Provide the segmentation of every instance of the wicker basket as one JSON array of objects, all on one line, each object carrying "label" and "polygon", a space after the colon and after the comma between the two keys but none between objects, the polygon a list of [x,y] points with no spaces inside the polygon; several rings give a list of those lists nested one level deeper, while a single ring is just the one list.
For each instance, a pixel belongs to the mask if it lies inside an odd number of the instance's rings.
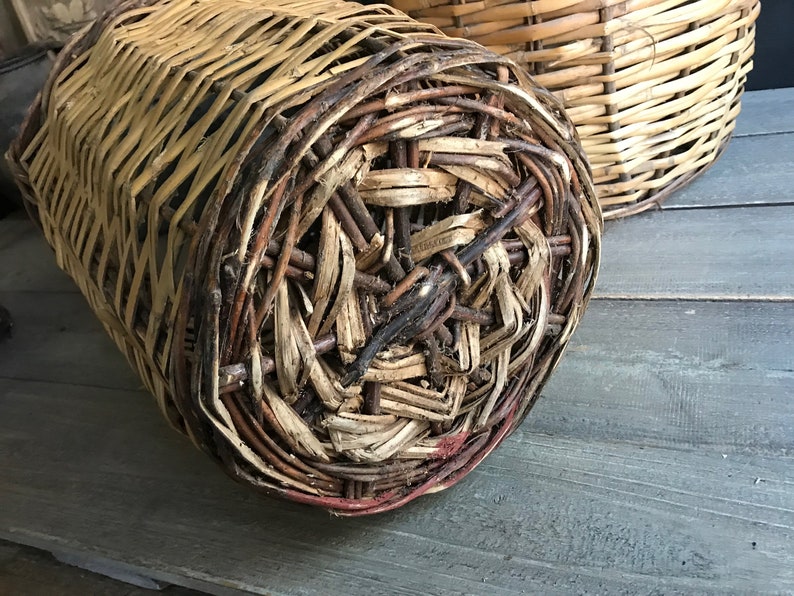
[{"label": "wicker basket", "polygon": [[12,151],[21,186],[61,265],[74,279],[169,418],[234,477],[272,494],[353,515],[388,510],[424,493],[449,486],[468,472],[520,422],[555,366],[589,298],[599,260],[600,214],[583,152],[557,101],[510,61],[466,40],[450,40],[392,10],[345,2],[266,0],[140,0],[119,5],[60,53],[53,74]]},{"label": "wicker basket", "polygon": [[392,5],[423,21],[434,24],[448,34],[474,40],[527,66],[537,82],[557,94],[575,123],[592,167],[597,191],[606,219],[640,212],[656,204],[715,161],[728,142],[738,113],[746,76],[753,63],[755,21],[760,9],[759,0],[520,0],[481,0],[474,2],[451,0],[391,0]]}]

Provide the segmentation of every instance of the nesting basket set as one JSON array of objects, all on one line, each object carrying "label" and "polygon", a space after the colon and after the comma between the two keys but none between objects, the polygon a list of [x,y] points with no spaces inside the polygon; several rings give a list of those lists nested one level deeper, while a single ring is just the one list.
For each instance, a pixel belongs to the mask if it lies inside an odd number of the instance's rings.
[{"label": "nesting basket set", "polygon": [[[351,515],[381,512],[456,483],[489,453],[524,419],[556,365],[591,296],[600,259],[601,204],[613,214],[642,209],[716,156],[726,141],[737,113],[754,11],[750,4],[717,24],[611,27],[609,2],[526,1],[523,16],[512,16],[519,4],[427,2],[403,7],[432,22],[423,24],[392,8],[329,0],[129,0],[115,5],[67,43],[8,155],[27,207],[66,270],[172,423],[235,478],[269,494]],[[450,20],[459,36],[510,30],[479,21],[496,14],[522,32],[531,20],[553,24],[520,41],[482,39],[497,49],[438,33]],[[720,55],[688,64],[663,43],[681,34],[689,46]],[[674,81],[691,77],[698,82],[696,96],[712,108],[694,107],[688,90]],[[600,6],[595,24],[572,13],[573,5]],[[654,112],[660,119],[641,143],[638,131]],[[706,81],[714,69],[730,66],[735,76]],[[704,32],[720,29],[719,43]],[[538,78],[526,74],[529,59]]]}]

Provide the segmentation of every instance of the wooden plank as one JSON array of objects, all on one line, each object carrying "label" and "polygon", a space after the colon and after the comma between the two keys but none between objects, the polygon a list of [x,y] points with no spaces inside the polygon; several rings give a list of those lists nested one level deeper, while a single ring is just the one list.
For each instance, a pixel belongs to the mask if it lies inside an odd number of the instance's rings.
[{"label": "wooden plank", "polygon": [[743,300],[790,300],[794,299],[794,219],[794,206],[658,211],[608,223],[603,241],[602,267],[595,294],[603,298],[691,299],[708,300],[732,299]]},{"label": "wooden plank", "polygon": [[794,322],[791,303],[725,303],[701,302],[610,301],[593,301],[564,358],[529,419],[529,430],[586,441],[624,441],[646,446],[708,449],[722,454],[745,453],[779,454],[789,452],[794,444]]},{"label": "wooden plank", "polygon": [[794,132],[776,135],[743,137],[733,139],[724,154],[714,166],[690,184],[672,194],[668,200],[661,205],[663,209],[715,207],[745,205],[794,204],[794,169],[791,164],[794,153]]},{"label": "wooden plank", "polygon": [[[618,440],[663,446],[711,446],[720,451],[760,451],[776,453],[794,443],[794,350],[794,320],[789,303],[712,303],[595,300],[592,304],[566,355],[531,418],[531,427],[539,432],[581,439]],[[0,378],[43,381],[121,389],[140,389],[140,382],[79,295],[39,294],[31,301],[28,294],[0,294],[0,301],[15,313],[17,325],[14,336],[0,345]],[[749,403],[753,406],[753,416],[744,415]],[[570,387],[587,387],[587,391],[570,391]]]},{"label": "wooden plank", "polygon": [[16,544],[0,541],[0,593],[8,595],[17,595],[56,594],[60,596],[77,596],[122,594],[126,596],[151,596],[153,589],[163,589],[161,596],[200,596],[198,592],[179,587],[170,587],[149,583],[139,588],[133,587],[127,579],[117,580],[83,570],[72,565],[58,561],[48,553]]},{"label": "wooden plank", "polygon": [[30,221],[16,214],[0,221],[0,285],[0,291],[79,292],[78,287],[66,274],[57,267],[53,250],[48,246],[43,236]]},{"label": "wooden plank", "polygon": [[737,120],[737,124],[734,134],[738,136],[759,135],[786,132],[794,132],[794,88],[762,90],[745,93],[742,99],[742,110]]},{"label": "wooden plank", "polygon": [[22,215],[19,211],[16,211],[0,221],[0,250],[6,250],[31,230],[33,229],[33,224]]},{"label": "wooden plank", "polygon": [[724,458],[720,454],[544,437],[522,428],[459,486],[376,518],[344,520],[313,509],[263,498],[225,478],[208,459],[167,428],[152,402],[140,393],[14,381],[6,384],[0,406],[0,448],[5,455],[0,461],[0,533],[3,538],[42,547],[50,545],[145,569],[151,577],[214,591],[231,587],[269,594],[368,594],[387,591],[394,594],[641,593],[778,593],[794,589],[794,491],[790,480],[791,458],[741,453]]},{"label": "wooden plank", "polygon": [[92,312],[82,294],[61,292],[41,293],[0,291],[0,303],[12,313],[14,328],[12,336],[0,344],[0,379],[24,379],[114,388],[139,389],[142,384]]}]

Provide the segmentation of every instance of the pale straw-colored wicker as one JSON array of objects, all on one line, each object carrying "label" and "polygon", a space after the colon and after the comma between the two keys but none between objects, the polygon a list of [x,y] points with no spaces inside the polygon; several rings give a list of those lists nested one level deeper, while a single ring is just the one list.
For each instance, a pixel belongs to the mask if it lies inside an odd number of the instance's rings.
[{"label": "pale straw-colored wicker", "polygon": [[12,153],[29,206],[58,257],[172,422],[221,463],[232,476],[272,494],[350,514],[381,512],[458,481],[512,431],[531,407],[578,322],[589,297],[599,260],[600,214],[584,154],[557,101],[508,59],[465,40],[451,40],[391,9],[319,0],[140,0],[119,5],[65,48]]},{"label": "pale straw-colored wicker", "polygon": [[649,209],[714,162],[725,147],[734,128],[747,73],[753,64],[755,21],[761,7],[758,0],[409,0],[390,0],[391,4],[418,19],[436,25],[449,35],[476,41],[527,66],[538,83],[553,91],[562,101],[576,126],[591,164],[605,218],[619,217]]}]

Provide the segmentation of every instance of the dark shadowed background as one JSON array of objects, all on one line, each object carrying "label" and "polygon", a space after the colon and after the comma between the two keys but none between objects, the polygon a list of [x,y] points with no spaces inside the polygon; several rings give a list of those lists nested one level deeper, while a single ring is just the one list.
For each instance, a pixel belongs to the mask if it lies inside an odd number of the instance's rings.
[{"label": "dark shadowed background", "polygon": [[756,52],[753,70],[748,77],[748,90],[794,87],[794,0],[762,0],[762,10],[757,24],[756,43]]}]

